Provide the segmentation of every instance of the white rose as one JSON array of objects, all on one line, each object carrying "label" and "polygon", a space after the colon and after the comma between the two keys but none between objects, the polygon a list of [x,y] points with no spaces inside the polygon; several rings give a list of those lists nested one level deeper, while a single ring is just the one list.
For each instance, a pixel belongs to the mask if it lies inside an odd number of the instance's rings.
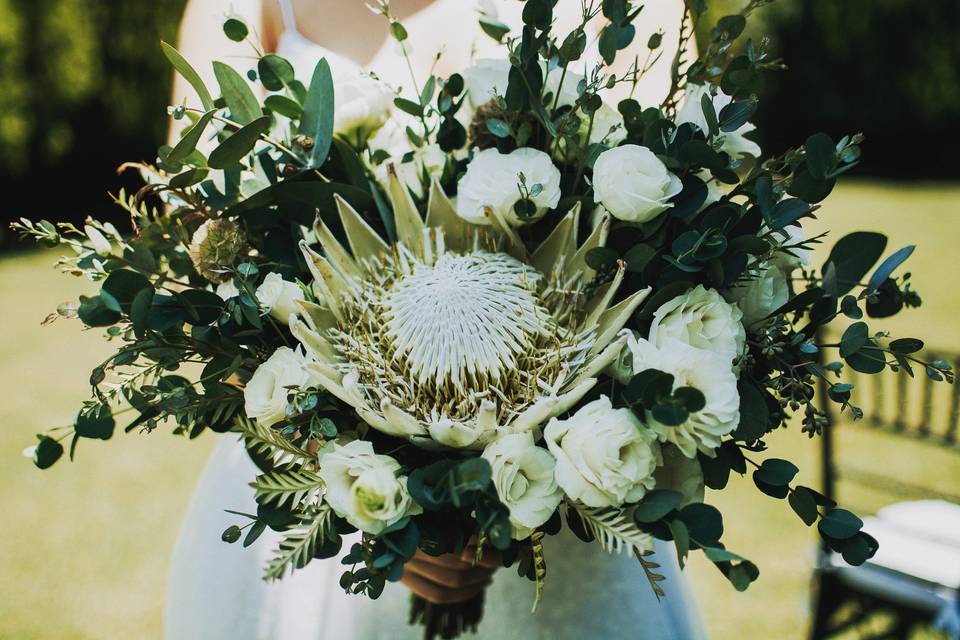
[{"label": "white rose", "polygon": [[647,425],[655,431],[661,442],[668,442],[677,446],[686,457],[694,458],[698,450],[712,456],[721,443],[721,437],[732,432],[739,424],[739,396],[736,377],[728,361],[713,352],[695,348],[676,339],[664,339],[659,347],[646,340],[639,340],[631,335],[626,343],[632,357],[631,368],[633,375],[649,369],[655,369],[674,376],[673,388],[688,386],[695,388],[703,394],[706,404],[700,411],[690,414],[684,423],[674,426],[664,425],[654,420],[649,411],[645,417]]},{"label": "white rose", "polygon": [[288,387],[298,388],[305,387],[311,379],[305,369],[308,360],[299,349],[295,351],[287,347],[280,347],[264,362],[257,368],[244,389],[245,412],[248,417],[256,419],[258,423],[264,426],[270,426],[286,418]]},{"label": "white rose", "polygon": [[377,130],[388,120],[392,109],[394,94],[386,84],[365,74],[358,74],[335,83],[334,90],[335,99],[334,132],[352,138],[364,139]]},{"label": "white rose", "polygon": [[501,502],[509,508],[514,539],[520,540],[529,536],[533,529],[545,523],[551,516],[562,499],[563,493],[558,486],[555,477],[556,461],[548,451],[535,445],[531,432],[503,435],[485,449],[482,455],[491,465],[493,482]]},{"label": "white rose", "polygon": [[784,272],[789,272],[796,268],[810,264],[810,253],[809,249],[797,246],[805,241],[805,235],[800,225],[790,225],[772,233],[773,238],[778,242],[782,250],[774,255],[774,261]]},{"label": "white rose", "polygon": [[[485,208],[491,208],[497,216],[512,226],[519,226],[533,221],[543,216],[547,210],[556,206],[560,198],[560,173],[547,154],[538,150],[524,147],[503,155],[495,147],[478,152],[467,166],[467,171],[458,182],[457,215],[471,223],[481,225],[491,223],[485,214]],[[520,173],[524,176],[527,189],[536,208],[535,215],[521,219],[514,210],[514,204],[521,199],[520,184]]]},{"label": "white rose", "polygon": [[736,283],[730,287],[727,298],[731,301],[736,303],[743,313],[743,322],[748,327],[760,324],[774,311],[784,305],[789,300],[789,288],[786,276],[777,264],[770,262],[759,266],[756,276],[749,280]]},{"label": "white rose", "polygon": [[668,171],[664,164],[648,148],[637,145],[629,144],[610,149],[600,154],[595,163],[593,171],[594,201],[605,207],[614,217],[622,220],[641,223],[651,220],[672,206],[668,201],[682,190],[682,182],[677,176]]},{"label": "white rose", "polygon": [[663,464],[657,468],[654,474],[657,489],[677,491],[683,496],[679,508],[694,502],[703,502],[705,490],[704,477],[699,461],[695,458],[688,458],[675,446],[667,444],[662,447]]},{"label": "white rose", "polygon": [[284,280],[277,272],[270,272],[256,290],[256,296],[261,305],[266,308],[274,319],[284,324],[288,323],[290,315],[298,313],[299,309],[296,301],[305,299],[302,289],[294,283]]},{"label": "white rose", "polygon": [[407,491],[406,476],[399,475],[401,468],[398,462],[389,456],[374,453],[372,443],[365,441],[356,440],[342,446],[334,444],[333,448],[320,456],[318,474],[325,483],[325,500],[337,514],[365,533],[375,535],[404,517],[421,513],[422,509],[412,499]]},{"label": "white rose", "polygon": [[[626,138],[626,132],[621,114],[614,108],[604,102],[593,116],[593,124],[590,133],[590,143],[603,143],[612,147],[616,146]],[[589,125],[589,116],[584,116],[581,128],[583,132]]]},{"label": "white rose", "polygon": [[556,459],[556,479],[558,484],[569,497],[590,507],[618,506],[638,501],[646,492],[654,487],[653,471],[661,462],[660,450],[654,433],[645,427],[628,408],[613,409],[609,397],[602,397],[583,406],[572,416],[564,420],[552,418],[545,427],[544,436],[550,451]]},{"label": "white rose", "polygon": [[737,306],[729,303],[715,290],[709,290],[700,285],[664,304],[654,313],[649,333],[649,341],[660,348],[666,340],[675,339],[697,348],[711,351],[730,363],[742,354],[745,341],[745,331],[741,321],[743,314]]},{"label": "white rose", "polygon": [[461,74],[464,79],[464,85],[471,104],[476,108],[497,96],[503,96],[507,90],[508,76],[511,65],[506,59],[478,59],[474,65],[464,70]]},{"label": "white rose", "polygon": [[[732,102],[732,97],[728,96],[714,86],[689,84],[686,88],[680,109],[677,116],[677,124],[690,123],[694,124],[706,134],[708,127],[702,108],[702,97],[709,94],[718,117],[723,108]],[[757,127],[750,123],[746,123],[734,131],[725,133],[721,132],[722,140],[721,150],[727,153],[733,158],[747,156],[758,158],[762,153],[759,145],[755,142],[746,138],[744,134],[754,131]]]}]

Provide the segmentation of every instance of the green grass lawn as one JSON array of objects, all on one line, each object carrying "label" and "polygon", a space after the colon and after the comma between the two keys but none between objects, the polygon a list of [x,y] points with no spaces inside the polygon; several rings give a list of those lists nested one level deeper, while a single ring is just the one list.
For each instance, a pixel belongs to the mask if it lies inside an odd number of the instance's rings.
[{"label": "green grass lawn", "polygon": [[[85,382],[95,361],[111,352],[97,331],[81,331],[79,323],[63,320],[42,328],[39,322],[62,301],[95,288],[51,269],[52,253],[30,253],[0,257],[0,287],[5,329],[0,346],[0,504],[5,539],[0,551],[0,638],[160,638],[166,567],[180,519],[213,439],[206,435],[193,442],[163,434],[118,434],[111,443],[82,442],[75,463],[64,461],[43,473],[19,455],[39,430],[67,423],[89,390]],[[783,502],[759,494],[748,479],[733,478],[728,491],[706,497],[726,514],[725,542],[760,565],[761,578],[746,594],[736,593],[710,564],[694,556],[690,574],[713,639],[804,638],[807,618],[808,586],[815,539]],[[960,235],[960,187],[914,186],[855,183],[843,186],[824,206],[814,227],[834,229],[834,239],[852,229],[878,230],[893,236],[890,251],[908,243],[920,245],[910,264],[916,286],[925,298],[924,310],[870,325],[927,339],[930,346],[956,349],[960,299],[953,287],[960,263],[956,248]],[[960,462],[957,455],[942,455],[925,447],[847,426],[838,432],[839,449],[855,453],[859,463],[876,461],[876,468],[945,492],[960,493]],[[801,468],[801,482],[815,486],[818,469],[817,445],[795,430],[784,430],[769,440],[774,452],[794,460]],[[867,512],[893,499],[879,492],[841,485],[843,499]]]}]

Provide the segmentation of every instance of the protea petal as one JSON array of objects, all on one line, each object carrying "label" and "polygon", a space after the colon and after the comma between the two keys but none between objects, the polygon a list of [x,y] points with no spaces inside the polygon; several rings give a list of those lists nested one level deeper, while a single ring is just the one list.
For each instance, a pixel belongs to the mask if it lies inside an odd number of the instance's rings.
[{"label": "protea petal", "polygon": [[477,228],[465,221],[456,214],[455,208],[446,195],[440,185],[438,178],[434,177],[431,184],[427,210],[426,227],[431,228],[438,228],[442,231],[446,247],[450,250],[457,252],[466,252],[471,246]]},{"label": "protea petal", "polygon": [[335,237],[318,214],[313,225],[313,229],[319,241],[325,256],[336,269],[342,274],[346,276],[359,276],[361,272],[351,256]]},{"label": "protea petal", "polygon": [[636,292],[616,305],[608,309],[601,315],[597,324],[597,334],[596,341],[591,351],[591,355],[596,355],[612,341],[623,328],[637,309],[652,291],[652,287],[648,287]]},{"label": "protea petal", "polygon": [[388,194],[392,205],[398,240],[410,246],[414,246],[423,241],[423,233],[425,226],[408,190],[399,180],[394,166],[391,162],[387,167],[388,175]]},{"label": "protea petal", "polygon": [[531,257],[531,264],[544,274],[550,274],[556,265],[562,265],[569,262],[573,257],[576,251],[576,241],[581,205],[578,201],[548,236],[537,248]]},{"label": "protea petal", "polygon": [[334,197],[343,226],[354,257],[358,260],[378,255],[389,250],[387,245],[368,224],[364,221],[360,215],[348,202],[338,195]]},{"label": "protea petal", "polygon": [[588,281],[594,277],[595,271],[586,264],[586,254],[592,249],[604,246],[610,228],[610,216],[605,214],[597,225],[569,262],[563,266],[564,277],[565,281],[579,274],[582,283]]}]

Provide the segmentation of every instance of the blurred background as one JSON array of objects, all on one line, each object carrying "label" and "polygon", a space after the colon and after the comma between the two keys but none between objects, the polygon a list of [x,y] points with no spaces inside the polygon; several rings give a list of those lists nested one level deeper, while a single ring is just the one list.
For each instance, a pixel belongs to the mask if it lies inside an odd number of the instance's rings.
[{"label": "blurred background", "polygon": [[[63,462],[43,474],[19,454],[38,431],[67,422],[89,391],[86,383],[91,363],[110,352],[100,335],[63,320],[42,329],[38,323],[62,301],[77,297],[79,283],[50,269],[55,255],[17,244],[6,223],[21,216],[79,222],[88,215],[121,222],[107,194],[127,185],[115,169],[124,160],[150,160],[164,137],[170,73],[156,43],[174,40],[183,1],[113,2],[106,0],[0,0],[0,270],[0,292],[6,329],[0,341],[0,498],[6,539],[0,547],[0,638],[160,638],[166,568],[180,519],[213,440],[209,433],[193,443],[163,435],[118,434],[110,445],[87,442],[76,465]],[[956,153],[960,133],[960,3],[950,0],[780,0],[759,12],[751,31],[767,35],[790,71],[769,76],[756,120],[763,149],[775,154],[820,130],[837,137],[860,130],[867,134],[862,162],[827,201],[807,235],[828,227],[834,240],[852,229],[878,230],[891,236],[891,250],[911,243],[919,246],[909,265],[925,307],[882,323],[896,333],[926,338],[929,348],[953,358],[960,306],[951,278],[960,271],[960,169]],[[697,557],[691,562],[695,587],[713,638],[806,638],[811,618],[810,578],[816,561],[817,535],[803,526],[785,503],[759,494],[749,479],[733,478],[730,490],[707,497],[726,514],[728,546],[747,553],[761,569],[760,579],[746,595],[735,592],[714,568]],[[842,481],[837,485],[840,501],[865,514],[905,498],[948,497],[960,495],[960,455],[936,442],[905,438],[842,420],[835,429],[836,463],[873,461],[876,470],[903,481],[898,488]],[[773,448],[786,448],[801,467],[801,483],[820,487],[820,446],[791,427],[770,440]],[[956,394],[903,388],[920,421],[956,421]],[[704,26],[744,2],[714,1]],[[912,637],[939,637],[925,631]]]}]

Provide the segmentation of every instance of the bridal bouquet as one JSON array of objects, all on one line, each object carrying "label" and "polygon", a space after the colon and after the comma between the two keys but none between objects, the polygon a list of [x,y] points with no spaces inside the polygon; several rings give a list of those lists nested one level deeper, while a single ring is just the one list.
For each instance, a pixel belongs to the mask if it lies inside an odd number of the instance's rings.
[{"label": "bridal bouquet", "polygon": [[[82,228],[23,220],[14,227],[44,243],[74,250],[59,263],[66,271],[101,283],[99,294],[60,305],[56,314],[105,331],[119,350],[91,371],[92,396],[69,427],[37,436],[35,465],[46,469],[83,440],[112,438],[119,414],[133,413],[124,431],[169,430],[193,438],[205,430],[238,432],[263,474],[251,479],[259,508],[222,533],[224,541],[251,544],[267,527],[284,533],[265,577],[277,579],[317,558],[343,557],[343,589],[376,598],[418,549],[434,555],[490,546],[533,583],[538,602],[549,570],[542,539],[566,526],[584,541],[638,560],[658,598],[669,592],[651,555],[654,539],[673,540],[681,565],[691,551],[701,550],[740,591],[759,576],[757,566],[724,546],[722,514],[704,501],[704,487],[722,491],[731,472],[751,475],[760,492],[782,500],[852,565],[866,561],[878,548],[858,517],[794,480],[798,467],[768,453],[764,437],[779,428],[798,428],[815,437],[827,423],[820,403],[832,402],[859,416],[844,368],[873,375],[886,369],[953,382],[948,364],[918,360],[919,339],[893,338],[871,324],[921,302],[905,276],[894,275],[913,247],[886,254],[886,237],[860,231],[837,240],[824,265],[810,265],[809,249],[824,237],[805,238],[802,227],[860,155],[860,135],[834,140],[821,132],[780,156],[765,158],[749,136],[761,72],[781,66],[760,43],[738,41],[758,0],[715,24],[697,59],[690,51],[693,25],[706,7],[691,0],[672,67],[672,85],[662,105],[608,96],[636,84],[661,57],[662,33],[654,34],[621,76],[608,68],[633,41],[640,8],[625,0],[583,1],[580,26],[562,35],[552,30],[554,0],[526,0],[521,33],[511,34],[490,12],[480,15],[484,31],[504,44],[504,55],[445,78],[430,76],[393,88],[373,76],[335,77],[322,59],[306,85],[278,55],[261,55],[249,71],[215,63],[218,97],[172,46],[162,50],[201,102],[171,107],[172,118],[189,122],[178,142],[138,168],[149,181],[139,193],[114,198],[129,215],[131,233],[92,219]],[[432,635],[451,637],[479,622],[483,601],[439,606],[415,598],[412,615]],[[405,56],[407,34],[384,1],[378,7]],[[235,41],[249,38],[244,22],[230,17],[223,29]],[[822,329],[840,319],[846,326],[838,342],[824,342]],[[594,47],[586,34],[594,19],[605,25]],[[342,536],[360,530],[359,541],[344,549]]]}]

